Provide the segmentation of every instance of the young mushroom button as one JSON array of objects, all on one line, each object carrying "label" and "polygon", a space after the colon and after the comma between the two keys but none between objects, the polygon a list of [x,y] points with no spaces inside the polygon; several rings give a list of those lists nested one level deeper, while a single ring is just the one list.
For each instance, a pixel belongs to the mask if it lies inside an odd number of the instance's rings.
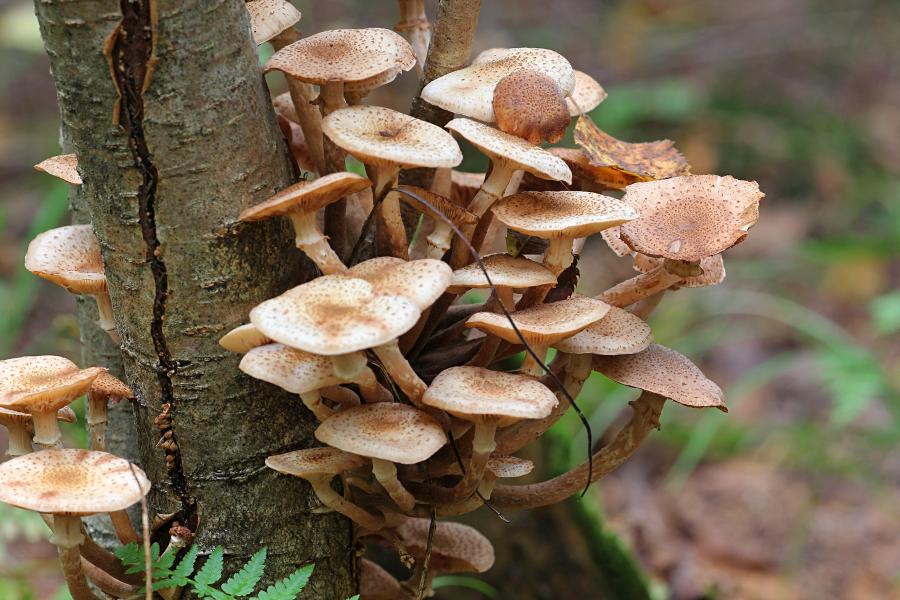
[{"label": "young mushroom button", "polygon": [[550,77],[539,71],[532,69],[525,69],[514,72],[500,80],[495,89],[492,104],[497,125],[500,130],[522,138],[533,144],[539,144],[544,141],[555,144],[563,137],[571,119],[563,94],[555,81]]}]

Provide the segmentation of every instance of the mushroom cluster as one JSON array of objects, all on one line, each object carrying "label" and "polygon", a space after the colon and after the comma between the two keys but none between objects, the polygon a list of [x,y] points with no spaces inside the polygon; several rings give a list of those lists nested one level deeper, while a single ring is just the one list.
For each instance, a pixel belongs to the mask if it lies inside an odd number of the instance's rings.
[{"label": "mushroom cluster", "polygon": [[[552,49],[498,48],[481,52],[471,64],[427,83],[420,98],[456,116],[442,127],[387,108],[363,104],[367,94],[424,61],[430,32],[421,1],[401,1],[400,35],[388,29],[339,29],[301,37],[294,27],[301,15],[284,0],[247,0],[255,41],[272,43],[275,49],[264,70],[282,72],[291,93],[274,99],[275,112],[303,179],[238,215],[241,222],[289,217],[299,249],[319,271],[318,276],[254,307],[219,341],[226,350],[242,354],[240,371],[300,396],[297,410],[308,410],[319,423],[314,436],[322,445],[268,457],[266,467],[307,482],[325,510],[341,513],[356,523],[356,540],[394,547],[413,572],[401,583],[373,562],[362,560],[361,599],[411,598],[438,573],[483,572],[494,562],[491,543],[471,527],[432,518],[457,516],[489,505],[498,511],[558,503],[626,461],[658,422],[666,399],[688,407],[726,410],[722,390],[680,353],[654,343],[648,318],[666,290],[719,284],[725,277],[722,252],[743,240],[756,221],[761,193],[756,183],[719,175],[693,175],[671,143],[627,144],[598,132],[586,114],[601,105],[607,91]],[[11,431],[11,455],[22,455],[0,467],[0,500],[50,513],[73,590],[85,590],[71,551],[82,538],[76,515],[118,511],[125,503],[70,499],[60,504],[38,502],[41,486],[70,479],[89,487],[95,476],[66,476],[102,459],[107,403],[132,397],[127,387],[99,369],[81,369],[53,356],[0,362],[0,422]],[[583,464],[551,480],[519,485],[499,481],[529,474],[534,465],[514,454],[537,440],[573,406],[592,371],[638,390],[629,421]],[[26,262],[28,269],[77,293],[96,296],[104,329],[116,335],[100,252],[89,225],[42,233],[32,244]],[[591,269],[576,261],[586,238],[598,234],[618,256],[630,256],[639,274],[592,298],[576,292],[578,277]],[[91,451],[47,450],[32,459],[30,435],[40,448],[58,448],[57,421],[68,402],[89,390]],[[464,158],[456,139],[464,139],[490,161],[487,174],[454,171]],[[41,162],[40,169],[80,184],[74,155]],[[560,140],[574,118],[579,120],[578,148],[545,148]],[[346,170],[349,155],[365,165],[366,177]],[[520,368],[510,369],[509,357],[524,356]]]}]

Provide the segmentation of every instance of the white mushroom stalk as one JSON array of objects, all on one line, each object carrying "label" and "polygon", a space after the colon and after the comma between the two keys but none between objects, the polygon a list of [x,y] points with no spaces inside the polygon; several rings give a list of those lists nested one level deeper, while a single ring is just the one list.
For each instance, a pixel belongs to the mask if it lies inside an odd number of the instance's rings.
[{"label": "white mushroom stalk", "polygon": [[117,403],[123,400],[135,398],[133,392],[123,383],[113,376],[106,372],[102,372],[96,377],[87,394],[86,419],[89,446],[91,450],[106,451],[106,435],[108,420],[108,408],[111,403]]}]

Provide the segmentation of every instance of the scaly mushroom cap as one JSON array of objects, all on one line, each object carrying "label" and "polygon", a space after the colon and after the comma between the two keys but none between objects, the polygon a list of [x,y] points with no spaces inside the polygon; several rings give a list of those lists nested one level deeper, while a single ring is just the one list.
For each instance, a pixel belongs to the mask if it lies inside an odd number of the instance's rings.
[{"label": "scaly mushroom cap", "polygon": [[501,479],[522,477],[531,473],[534,468],[534,463],[529,460],[523,459],[513,456],[498,456],[490,457],[485,468],[495,476]]},{"label": "scaly mushroom cap", "polygon": [[470,142],[491,159],[502,160],[534,175],[539,178],[570,183],[572,174],[569,168],[562,160],[543,149],[515,136],[505,133],[487,125],[466,118],[456,118],[447,123],[446,128],[458,134]]},{"label": "scaly mushroom cap", "polygon": [[[535,344],[550,345],[575,334],[604,317],[610,309],[609,305],[596,299],[577,295],[564,300],[535,306],[511,314],[512,319],[526,341]],[[480,312],[473,315],[466,322],[466,327],[474,327],[495,335],[511,343],[517,344],[521,343],[508,319],[503,314]]]},{"label": "scaly mushroom cap", "polygon": [[633,249],[647,255],[687,261],[696,261],[722,252],[743,240],[758,218],[759,201],[764,196],[756,182],[744,181],[729,176],[695,175],[633,184],[627,187],[623,201],[637,210],[641,217],[620,227],[620,237]]},{"label": "scaly mushroom cap", "polygon": [[555,343],[554,347],[559,351],[574,354],[597,354],[608,355],[633,354],[641,351],[648,347],[652,339],[652,331],[645,321],[627,311],[617,307],[611,306],[608,313],[604,317],[573,336]]},{"label": "scaly mushroom cap", "polygon": [[[495,558],[493,547],[488,539],[472,527],[459,523],[447,521],[437,521],[431,549],[430,569],[440,573],[485,572],[493,566]],[[423,560],[427,550],[430,520],[422,518],[408,518],[397,530],[401,543],[405,550],[417,560]]]},{"label": "scaly mushroom cap", "polygon": [[263,202],[245,210],[239,216],[240,221],[253,221],[265,219],[277,215],[285,215],[293,211],[313,212],[330,204],[350,194],[364,190],[373,184],[366,178],[351,172],[339,172],[325,175],[314,180],[301,181],[282,190]]},{"label": "scaly mushroom cap", "polygon": [[294,25],[301,20],[301,13],[294,7],[292,3],[285,0],[247,0],[246,7],[250,16],[251,27],[254,40],[257,45],[263,44]]},{"label": "scaly mushroom cap", "polygon": [[38,235],[30,242],[25,258],[25,266],[30,272],[65,288],[75,294],[96,294],[106,292],[107,282],[101,257],[99,245],[90,225],[70,225],[49,230]]},{"label": "scaly mushroom cap", "polygon": [[320,447],[303,449],[282,454],[270,456],[265,460],[265,465],[269,468],[281,473],[304,478],[312,476],[334,475],[366,466],[369,462],[366,458],[329,447]]},{"label": "scaly mushroom cap", "polygon": [[440,409],[465,420],[475,420],[480,416],[499,417],[502,426],[523,419],[539,419],[547,416],[557,404],[557,399],[553,392],[541,383],[529,376],[490,370],[485,368],[464,366],[448,368],[436,376],[422,398],[424,404]]},{"label": "scaly mushroom cap", "polygon": [[328,355],[344,354],[381,345],[397,338],[411,328],[419,318],[421,311],[413,302],[405,297],[377,295],[373,285],[365,280],[337,275],[321,277],[296,287],[275,298],[263,302],[250,312],[250,320],[264,335],[277,342],[317,354]]},{"label": "scaly mushroom cap", "polygon": [[614,227],[602,231],[601,235],[603,239],[615,254],[620,257],[624,257],[633,254],[633,250],[621,240],[619,227]]},{"label": "scaly mushroom cap", "polygon": [[274,54],[265,65],[265,71],[279,70],[297,80],[319,85],[337,81],[344,82],[344,91],[368,90],[390,82],[402,72],[412,69],[416,63],[415,55],[409,43],[401,36],[391,30],[380,28],[362,29],[340,29],[325,31],[300,40],[285,47]]},{"label": "scaly mushroom cap", "polygon": [[462,153],[452,136],[437,126],[391,109],[374,106],[352,106],[334,111],[322,120],[322,130],[334,143],[366,164],[383,165],[398,165],[402,168],[419,167],[441,168],[457,166],[462,160]]},{"label": "scaly mushroom cap", "polygon": [[18,457],[0,465],[0,502],[42,513],[77,516],[118,511],[125,509],[138,502],[149,491],[151,484],[142,470],[128,461],[104,452],[75,449],[55,450],[51,449]]},{"label": "scaly mushroom cap", "polygon": [[77,170],[78,162],[75,154],[66,154],[48,158],[34,166],[36,170],[41,171],[56,177],[74,185],[81,185],[83,181]]},{"label": "scaly mushroom cap", "polygon": [[637,218],[638,214],[635,209],[614,198],[590,192],[568,191],[549,192],[524,192],[503,198],[494,204],[491,209],[497,218],[511,229],[530,235],[546,239],[585,237],[608,228],[613,227]]},{"label": "scaly mushroom cap", "polygon": [[461,207],[468,206],[481,187],[485,179],[485,173],[473,173],[454,170],[451,171],[451,202],[456,205]]},{"label": "scaly mushroom cap", "polygon": [[219,340],[219,344],[224,348],[229,351],[242,354],[256,347],[271,343],[271,340],[259,331],[251,322],[237,327],[227,333]]},{"label": "scaly mushroom cap", "polygon": [[[484,266],[495,286],[519,289],[556,284],[556,278],[551,271],[539,263],[522,257],[514,257],[508,254],[492,254],[482,258]],[[473,263],[454,271],[451,283],[452,288],[460,288],[473,289],[490,287],[486,277],[477,263]]]},{"label": "scaly mushroom cap", "polygon": [[0,406],[29,413],[41,413],[60,409],[88,391],[94,381],[105,369],[98,367],[82,369],[66,358],[55,356],[28,356],[0,361]]},{"label": "scaly mushroom cap", "polygon": [[[679,282],[679,287],[703,287],[716,285],[724,281],[726,274],[723,259],[721,253],[710,257],[706,257],[700,260],[699,266],[703,272],[699,276],[688,277]],[[654,257],[650,257],[640,253],[636,253],[634,257],[633,266],[639,272],[646,273],[662,265],[665,260]]]},{"label": "scaly mushroom cap", "polygon": [[[438,222],[445,223],[442,216],[447,218],[458,227],[477,224],[478,218],[460,205],[455,204],[448,199],[440,195],[420,187],[408,185],[402,185],[399,189],[405,189],[414,193],[429,203],[431,207],[406,194],[400,194],[401,200],[412,206],[418,211],[423,213]],[[482,177],[474,192],[481,186]]]},{"label": "scaly mushroom cap", "polygon": [[524,69],[535,70],[548,76],[557,84],[565,96],[574,89],[575,83],[574,71],[568,61],[561,55],[550,50],[535,48],[516,48],[512,49],[492,49],[481,53],[471,65],[435,79],[423,88],[420,96],[427,102],[453,113],[462,115],[485,122],[496,121],[492,103],[496,86],[502,79],[515,72]]},{"label": "scaly mushroom cap", "polygon": [[277,343],[254,347],[244,355],[239,365],[240,370],[252,377],[275,385],[290,392],[300,394],[345,382],[334,375],[331,358],[299,350]]},{"label": "scaly mushroom cap", "polygon": [[95,394],[115,402],[125,399],[131,399],[135,398],[134,392],[123,382],[103,369],[94,380],[89,390],[91,394]]},{"label": "scaly mushroom cap", "polygon": [[333,447],[362,456],[381,459],[402,464],[414,464],[428,459],[447,442],[447,438],[439,423],[428,414],[409,405],[397,403],[378,403],[357,406],[338,412],[321,423],[315,432],[315,437],[321,442]]},{"label": "scaly mushroom cap", "polygon": [[[452,269],[444,262],[433,259],[422,259],[410,261],[400,260],[399,264],[393,261],[384,261],[381,257],[358,264],[349,269],[347,275],[365,280],[373,285],[375,294],[408,298],[421,310],[428,308],[444,293],[452,280]],[[378,265],[367,265],[374,261],[378,261]]]},{"label": "scaly mushroom cap", "polygon": [[592,362],[594,370],[621,384],[651,392],[663,396],[683,405],[693,407],[715,407],[727,412],[724,402],[724,395],[720,387],[706,377],[688,358],[673,350],[657,344],[651,344],[647,349],[635,354],[612,356],[595,356]]},{"label": "scaly mushroom cap", "polygon": [[360,571],[359,600],[396,600],[404,597],[407,593],[398,581],[389,573],[377,564],[363,557],[360,562]]},{"label": "scaly mushroom cap", "polygon": [[575,82],[575,86],[573,90],[566,99],[566,102],[570,117],[574,117],[580,114],[590,112],[606,99],[608,94],[600,84],[591,76],[581,71],[574,70]]},{"label": "scaly mushroom cap", "polygon": [[299,119],[292,99],[289,92],[285,92],[272,99],[273,107],[277,116],[281,116],[291,122],[298,123]]},{"label": "scaly mushroom cap", "polygon": [[492,104],[497,126],[500,130],[524,139],[533,144],[539,144],[543,141],[554,143],[562,138],[571,120],[564,96],[555,80],[542,72],[532,69],[516,70],[499,81],[495,87]]}]

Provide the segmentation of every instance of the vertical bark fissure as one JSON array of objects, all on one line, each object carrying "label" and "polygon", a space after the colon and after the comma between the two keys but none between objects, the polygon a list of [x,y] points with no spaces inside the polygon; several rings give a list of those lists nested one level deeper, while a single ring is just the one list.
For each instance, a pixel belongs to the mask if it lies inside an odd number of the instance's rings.
[{"label": "vertical bark fissure", "polygon": [[143,122],[144,112],[143,92],[147,87],[152,76],[155,58],[155,11],[154,0],[121,0],[122,21],[116,31],[110,57],[111,69],[120,97],[116,118],[126,134],[128,147],[136,167],[142,178],[137,190],[139,224],[145,247],[145,255],[154,283],[154,292],[150,333],[157,360],[154,366],[159,383],[162,403],[167,407],[167,425],[161,432],[173,441],[165,447],[167,468],[172,486],[181,503],[182,522],[192,522],[197,503],[190,493],[178,450],[175,423],[178,408],[172,378],[176,374],[178,366],[168,346],[164,329],[164,322],[169,291],[167,266],[163,260],[156,228],[156,194],[159,174],[144,136]]}]

